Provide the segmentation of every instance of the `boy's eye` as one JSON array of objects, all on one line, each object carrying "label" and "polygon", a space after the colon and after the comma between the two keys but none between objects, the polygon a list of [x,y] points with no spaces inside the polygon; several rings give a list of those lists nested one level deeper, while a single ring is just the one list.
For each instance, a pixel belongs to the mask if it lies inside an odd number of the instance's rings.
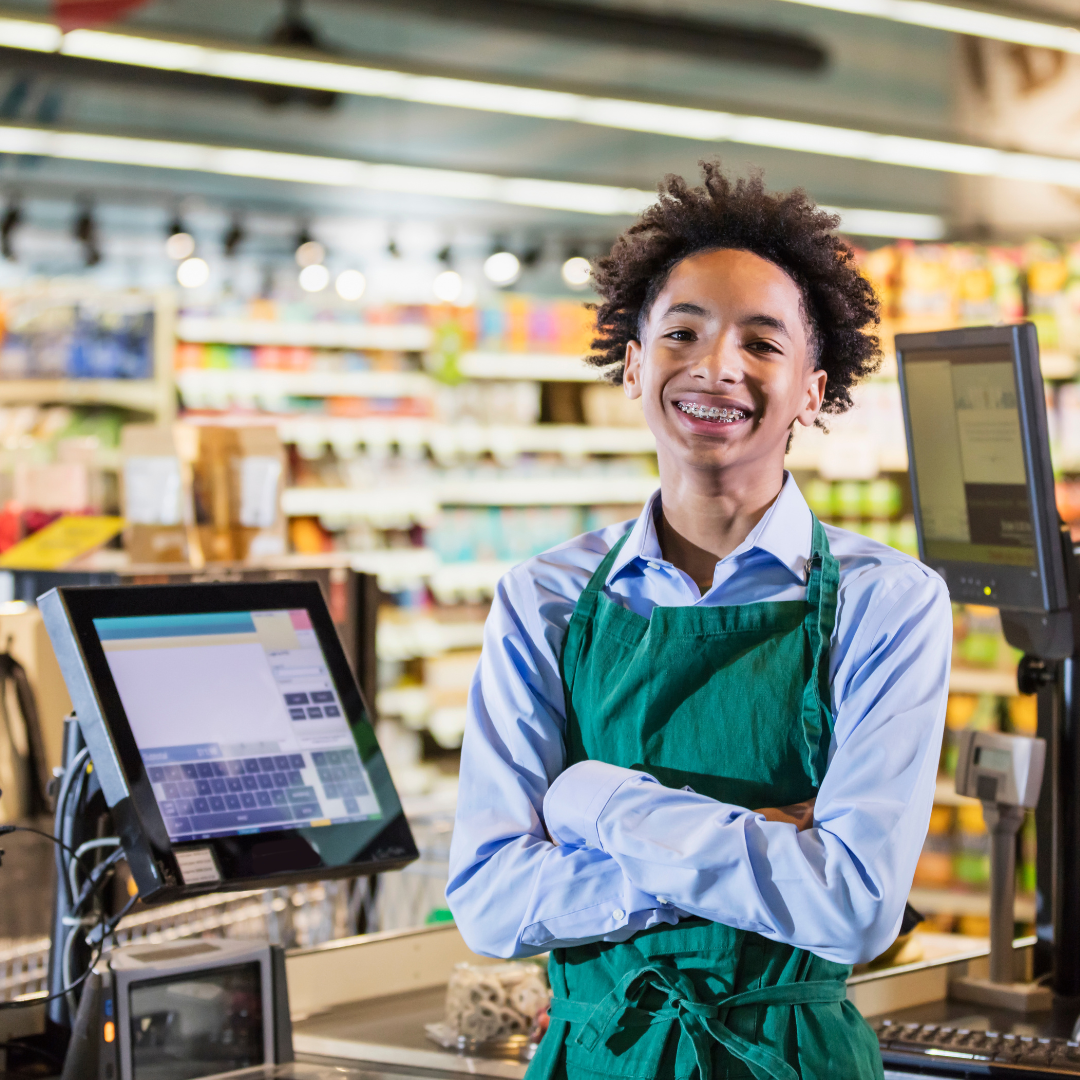
[{"label": "boy's eye", "polygon": [[678,341],[690,341],[695,340],[695,336],[692,331],[684,329],[678,329],[669,332],[665,336],[670,339]]}]

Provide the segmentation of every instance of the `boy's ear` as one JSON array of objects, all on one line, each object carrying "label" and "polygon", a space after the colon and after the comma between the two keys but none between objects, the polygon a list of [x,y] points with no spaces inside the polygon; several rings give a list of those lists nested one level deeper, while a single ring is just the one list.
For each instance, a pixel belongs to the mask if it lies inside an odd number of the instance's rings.
[{"label": "boy's ear", "polygon": [[641,376],[641,366],[643,358],[643,351],[641,343],[636,340],[630,340],[626,346],[622,383],[625,392],[628,398],[633,399],[640,398],[642,393]]},{"label": "boy's ear", "polygon": [[823,370],[818,369],[809,373],[803,407],[796,415],[795,420],[802,425],[808,427],[813,425],[819,413],[823,403],[824,393],[827,382],[827,373]]}]

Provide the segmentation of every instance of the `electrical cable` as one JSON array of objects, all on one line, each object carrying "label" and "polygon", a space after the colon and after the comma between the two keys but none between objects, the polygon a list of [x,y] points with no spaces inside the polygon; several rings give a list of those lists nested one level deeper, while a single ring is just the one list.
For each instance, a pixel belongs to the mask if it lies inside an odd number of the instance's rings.
[{"label": "electrical cable", "polygon": [[74,859],[79,859],[79,865],[86,874],[91,873],[82,862],[77,851],[66,844],[53,834],[30,826],[9,825],[0,825],[0,836],[16,832],[29,832],[43,837],[50,840],[61,849],[68,852]]},{"label": "electrical cable", "polygon": [[83,868],[84,872],[91,876],[98,867],[94,867],[87,873],[81,862],[77,862],[86,852],[106,847],[119,847],[121,842],[118,837],[105,837],[99,839],[91,840],[81,844],[74,854],[74,858],[68,864],[70,891],[73,897],[78,894],[79,890],[76,873],[79,868]]},{"label": "electrical cable", "polygon": [[[67,995],[79,987],[89,977],[104,951],[104,943],[114,932],[119,923],[130,911],[139,898],[137,894],[132,896],[118,913],[110,918],[106,918],[103,913],[90,935],[96,938],[99,931],[101,936],[94,944],[94,952],[83,974],[61,990],[45,997],[35,997],[5,1002],[0,1002],[0,1010],[37,1006]],[[68,941],[78,927],[72,927],[72,931],[65,940],[65,949]],[[117,861],[121,853],[117,853]]]},{"label": "electrical cable", "polygon": [[[84,764],[89,757],[89,747],[83,747],[73,758],[69,765],[65,768],[57,798],[55,814],[54,838],[60,846],[56,852],[57,887],[63,890],[69,907],[73,899],[70,891],[64,864],[60,853],[64,847],[63,838],[60,834],[65,828],[66,808],[71,788],[77,776],[85,774]],[[66,850],[72,850],[69,845]]]},{"label": "electrical cable", "polygon": [[5,1042],[0,1044],[0,1049],[7,1051],[15,1049],[34,1054],[51,1062],[62,1070],[64,1062],[53,1053],[45,1048],[23,1041],[23,1037],[15,1037]]},{"label": "electrical cable", "polygon": [[[129,912],[138,898],[137,894],[129,899],[120,912],[110,918],[102,912],[97,920],[79,915],[80,911],[112,877],[113,868],[125,855],[118,838],[108,837],[85,842],[75,849],[69,841],[72,824],[67,811],[69,801],[74,795],[77,806],[82,798],[88,772],[89,749],[84,747],[75,756],[64,773],[56,804],[56,826],[53,834],[28,826],[0,825],[0,835],[21,831],[33,833],[50,840],[56,845],[57,887],[65,890],[69,914],[63,921],[69,928],[64,940],[61,961],[63,988],[44,997],[32,997],[0,1003],[0,1010],[40,1005],[62,997],[67,998],[72,1015],[78,1010],[73,992],[86,981],[104,952],[105,944],[122,918]],[[93,951],[85,971],[76,979],[71,978],[70,969],[74,942],[81,931]],[[117,850],[101,863],[88,867],[83,858],[91,850],[116,846]],[[80,869],[86,877],[80,890],[77,875]],[[65,864],[63,853],[71,857]]]}]

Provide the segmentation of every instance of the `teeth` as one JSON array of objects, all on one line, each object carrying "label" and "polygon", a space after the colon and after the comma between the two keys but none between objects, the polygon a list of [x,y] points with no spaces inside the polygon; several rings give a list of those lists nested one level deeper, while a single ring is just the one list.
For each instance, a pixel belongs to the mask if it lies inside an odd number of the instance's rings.
[{"label": "teeth", "polygon": [[745,418],[747,414],[742,410],[733,408],[707,407],[691,403],[679,402],[678,407],[684,412],[696,418],[723,423],[731,423]]}]

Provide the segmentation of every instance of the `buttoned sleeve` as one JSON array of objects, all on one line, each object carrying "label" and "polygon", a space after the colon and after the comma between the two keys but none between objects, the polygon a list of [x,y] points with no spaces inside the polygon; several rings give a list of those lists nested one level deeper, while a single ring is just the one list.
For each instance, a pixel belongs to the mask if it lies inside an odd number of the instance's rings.
[{"label": "buttoned sleeve", "polygon": [[[461,764],[458,807],[451,848],[447,899],[465,941],[473,951],[490,956],[516,957],[595,940],[620,941],[647,927],[677,920],[677,913],[636,888],[615,858],[595,846],[553,844],[542,820],[543,800],[551,782],[563,771],[565,711],[558,656],[576,598],[591,572],[587,558],[579,570],[532,561],[506,575],[499,584],[485,628],[482,655],[470,689]],[[594,553],[590,561],[594,568],[601,556]]]},{"label": "buttoned sleeve", "polygon": [[834,644],[833,689],[835,720],[829,765],[816,800],[813,827],[800,833],[790,824],[769,821],[751,809],[721,803],[689,791],[667,789],[647,774],[588,760],[570,767],[548,791],[543,810],[551,836],[566,847],[611,854],[634,886],[687,912],[784,942],[841,963],[866,962],[886,949],[898,931],[932,806],[947,696],[951,646],[951,606],[942,580],[916,563],[866,573],[840,596],[846,605],[844,640]]}]

